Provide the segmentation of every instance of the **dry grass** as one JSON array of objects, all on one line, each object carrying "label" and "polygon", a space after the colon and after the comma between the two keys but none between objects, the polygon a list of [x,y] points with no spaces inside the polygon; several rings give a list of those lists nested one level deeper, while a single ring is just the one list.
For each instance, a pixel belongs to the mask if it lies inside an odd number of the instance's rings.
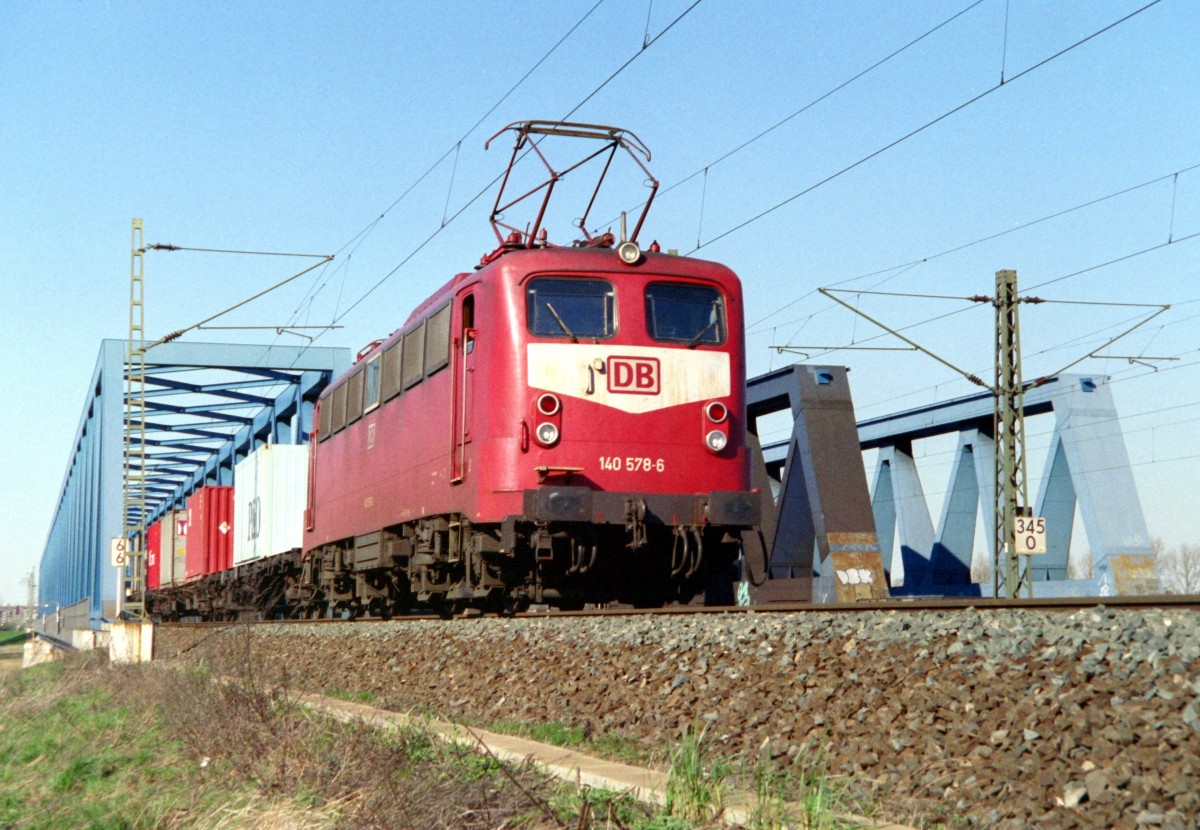
[{"label": "dry grass", "polygon": [[607,800],[599,810],[595,800],[528,767],[514,767],[460,747],[439,743],[420,727],[383,734],[360,723],[344,723],[318,716],[299,704],[285,677],[265,677],[249,653],[229,656],[236,680],[219,682],[204,664],[170,670],[155,666],[115,667],[93,653],[0,679],[0,827],[27,828],[91,827],[226,830],[364,828],[430,830],[650,830],[659,826],[650,810],[626,801],[618,814]]},{"label": "dry grass", "polygon": [[[285,683],[261,680],[254,672],[245,672],[237,682],[218,683],[202,668],[176,672],[150,671],[162,688],[156,699],[169,702],[163,713],[184,746],[203,764],[201,775],[225,775],[252,784],[256,792],[268,797],[284,797],[328,816],[332,821],[295,823],[294,815],[285,811],[276,819],[279,827],[434,828],[494,828],[508,821],[524,825],[539,809],[531,793],[554,786],[530,770],[517,771],[518,787],[500,775],[499,765],[462,750],[436,743],[429,733],[414,728],[384,735],[359,723],[339,723],[314,714],[300,704]],[[238,827],[236,814],[226,819],[235,823],[210,825]]]}]

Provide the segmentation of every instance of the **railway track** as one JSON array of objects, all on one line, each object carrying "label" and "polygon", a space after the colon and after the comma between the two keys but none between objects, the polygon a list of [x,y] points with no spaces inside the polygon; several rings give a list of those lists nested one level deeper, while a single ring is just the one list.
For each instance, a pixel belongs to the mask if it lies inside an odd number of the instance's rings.
[{"label": "railway track", "polygon": [[[825,613],[839,614],[871,612],[988,611],[1033,610],[1070,612],[1092,608],[1135,609],[1200,609],[1200,595],[1130,595],[1106,597],[1070,597],[1019,599],[968,598],[912,598],[815,605],[810,603],[775,603],[757,606],[680,606],[646,609],[642,608],[616,607],[563,611],[551,609],[525,611],[504,618],[527,619],[699,615]],[[434,614],[414,614],[387,618],[372,616],[269,620],[249,619],[162,623],[163,626],[199,626],[220,627],[235,624],[325,624],[355,622],[365,623],[440,620],[448,618]],[[454,616],[448,619],[479,619],[490,615],[474,613]]]}]

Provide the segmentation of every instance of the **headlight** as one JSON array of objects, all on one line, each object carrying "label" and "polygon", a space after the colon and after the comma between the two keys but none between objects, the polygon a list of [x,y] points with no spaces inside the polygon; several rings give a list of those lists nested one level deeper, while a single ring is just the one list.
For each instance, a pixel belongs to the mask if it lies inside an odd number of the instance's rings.
[{"label": "headlight", "polygon": [[535,434],[539,443],[549,446],[555,443],[559,437],[559,429],[554,423],[544,422],[537,426]]},{"label": "headlight", "polygon": [[642,254],[636,242],[630,241],[625,241],[618,246],[617,253],[621,261],[627,265],[635,265],[641,260]]},{"label": "headlight", "polygon": [[537,398],[536,406],[539,413],[548,417],[555,415],[560,409],[561,403],[558,397],[551,393],[544,393]]},{"label": "headlight", "polygon": [[719,452],[726,447],[728,440],[727,436],[722,430],[712,430],[705,436],[705,444],[712,452]]}]

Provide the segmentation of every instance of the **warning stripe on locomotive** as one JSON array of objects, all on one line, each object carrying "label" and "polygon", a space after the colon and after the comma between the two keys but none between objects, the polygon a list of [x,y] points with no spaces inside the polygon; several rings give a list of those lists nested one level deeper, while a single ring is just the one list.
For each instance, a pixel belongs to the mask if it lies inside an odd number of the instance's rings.
[{"label": "warning stripe on locomotive", "polygon": [[527,346],[527,377],[530,386],[570,397],[586,400],[633,414],[645,413],[683,404],[728,396],[731,390],[729,353],[713,351],[697,351],[624,345],[532,343]]}]

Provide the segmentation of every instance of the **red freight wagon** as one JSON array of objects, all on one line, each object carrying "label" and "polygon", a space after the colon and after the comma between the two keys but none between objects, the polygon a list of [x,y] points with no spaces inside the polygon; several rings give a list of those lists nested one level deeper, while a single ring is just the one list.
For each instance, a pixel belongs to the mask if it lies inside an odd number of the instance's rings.
[{"label": "red freight wagon", "polygon": [[160,521],[151,525],[146,531],[147,549],[146,565],[147,581],[147,587],[152,590],[160,587],[160,560],[162,553],[161,539],[162,535],[162,522]]},{"label": "red freight wagon", "polygon": [[231,568],[233,560],[233,525],[234,515],[233,486],[204,486],[187,500],[188,519],[186,541],[186,579],[191,579]]}]

